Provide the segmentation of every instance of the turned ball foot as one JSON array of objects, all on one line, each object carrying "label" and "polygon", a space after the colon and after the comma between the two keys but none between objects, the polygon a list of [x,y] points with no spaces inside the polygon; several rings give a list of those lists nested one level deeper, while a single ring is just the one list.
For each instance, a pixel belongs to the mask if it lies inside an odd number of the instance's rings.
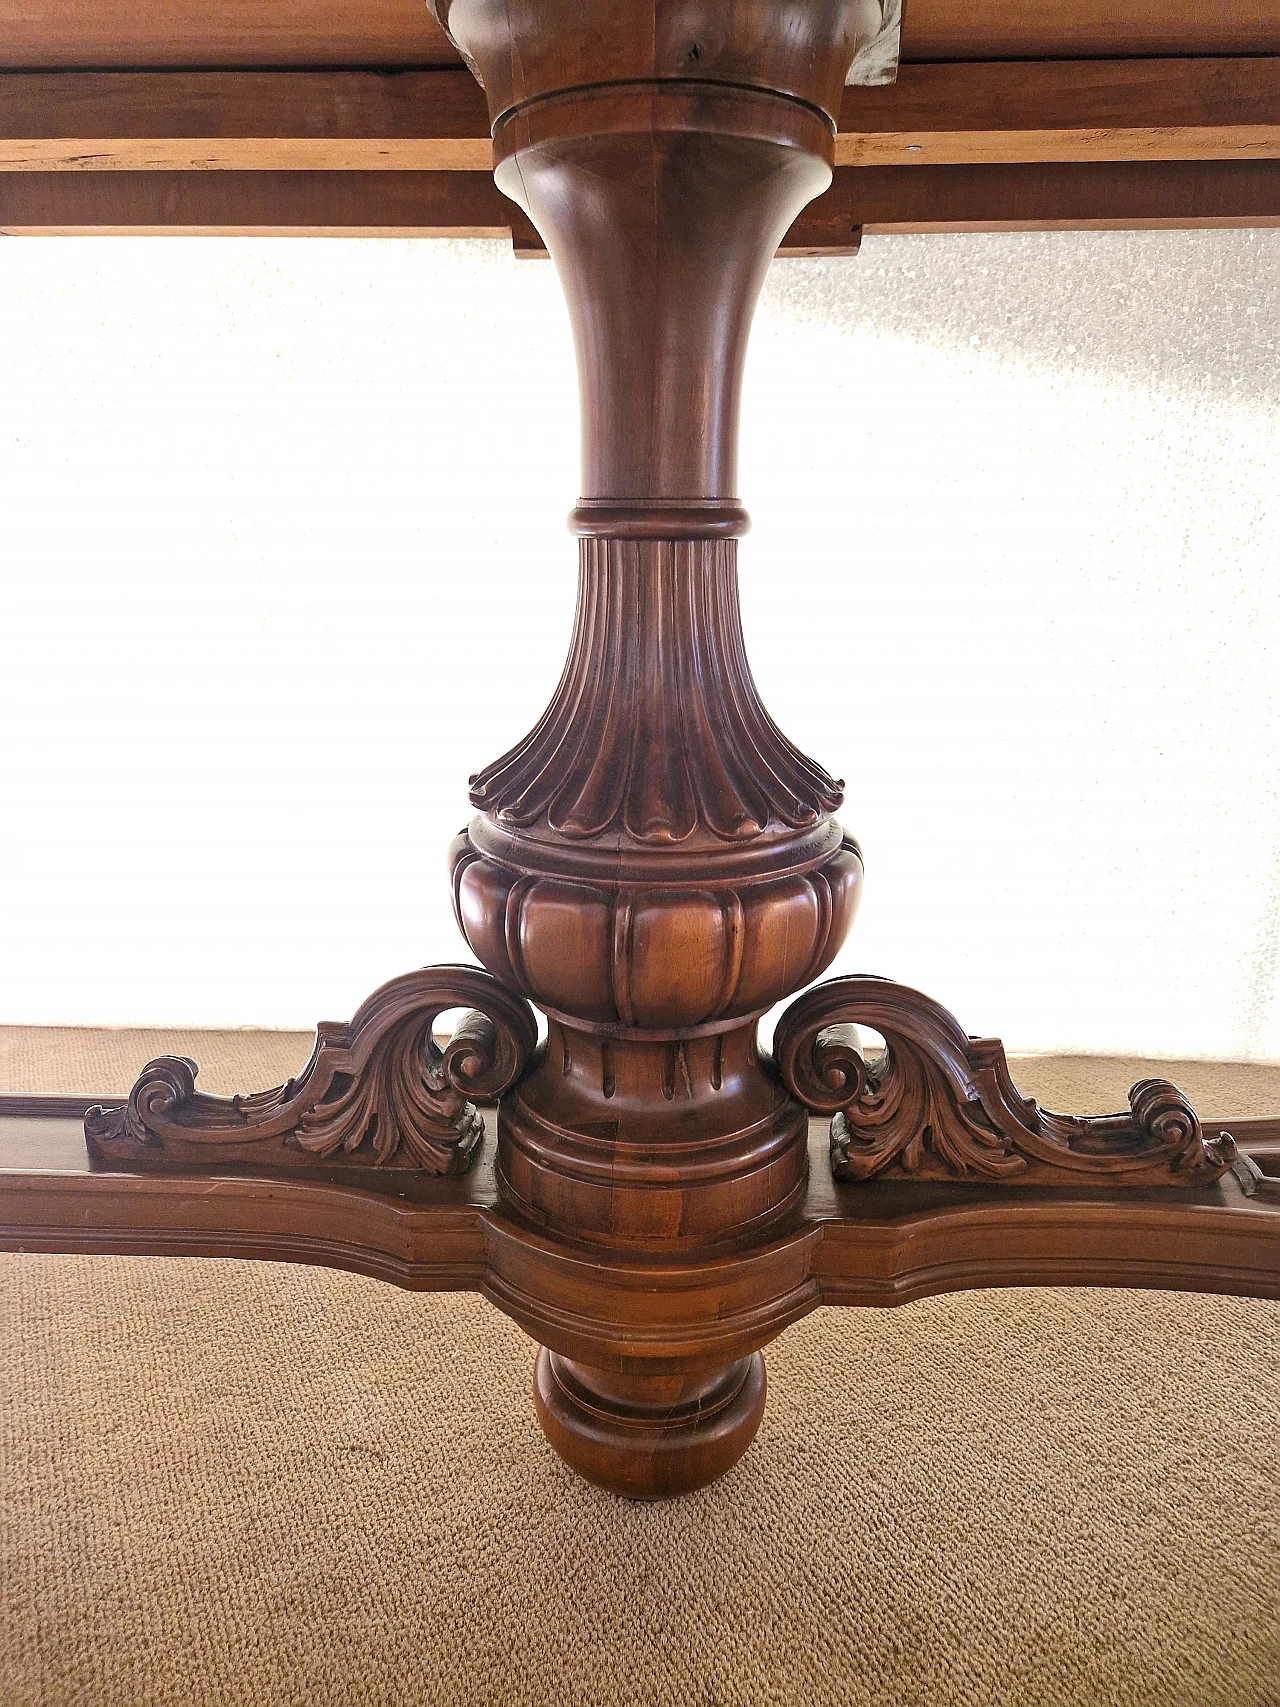
[{"label": "turned ball foot", "polygon": [[738,1461],[756,1436],[764,1410],[766,1393],[765,1366],[760,1352],[714,1370],[663,1376],[619,1374],[588,1367],[541,1348],[537,1359],[534,1386],[537,1416],[551,1446],[577,1473],[616,1494],[633,1499],[660,1499],[690,1492],[715,1480]]}]

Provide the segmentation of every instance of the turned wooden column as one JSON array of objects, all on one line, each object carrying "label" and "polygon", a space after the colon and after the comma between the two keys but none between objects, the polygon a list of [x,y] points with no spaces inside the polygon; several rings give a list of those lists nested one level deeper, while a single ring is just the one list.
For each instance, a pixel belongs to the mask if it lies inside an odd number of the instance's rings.
[{"label": "turned wooden column", "polygon": [[[670,1293],[680,1291],[680,1254],[760,1245],[787,1222],[805,1188],[808,1115],[756,1049],[760,1014],[819,975],[839,948],[857,907],[862,860],[834,818],[841,786],[785,739],[760,703],[746,659],[738,610],[736,539],[748,526],[737,487],[738,419],[744,358],[753,309],[774,249],[802,206],[830,182],[837,105],[854,48],[855,3],[510,4],[505,0],[440,0],[437,15],[483,79],[493,123],[497,182],[541,231],[566,291],[577,351],[582,409],[582,495],[570,521],[580,540],[578,613],[569,659],[552,704],[528,738],[472,780],[477,817],[451,850],[459,926],[484,966],[548,1015],[547,1047],[499,1112],[498,1181],[508,1207],[534,1235],[582,1249],[598,1281],[625,1262],[627,1332],[583,1333],[581,1316],[552,1344],[557,1305],[552,1282],[530,1329],[545,1338],[535,1386],[539,1414],[550,1441],[576,1469],[620,1491],[649,1496],[694,1488],[729,1467],[752,1440],[764,1405],[760,1352],[730,1356],[711,1331],[686,1346],[672,1341]],[[634,1263],[644,1258],[665,1305],[650,1310]],[[540,1291],[525,1264],[518,1288]]]}]

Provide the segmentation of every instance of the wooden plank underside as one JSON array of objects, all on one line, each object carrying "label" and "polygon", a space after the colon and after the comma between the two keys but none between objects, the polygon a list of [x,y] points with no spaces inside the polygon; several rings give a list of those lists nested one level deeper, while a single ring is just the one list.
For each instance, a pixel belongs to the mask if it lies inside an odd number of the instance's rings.
[{"label": "wooden plank underside", "polygon": [[907,0],[904,10],[902,55],[914,60],[1009,59],[1161,55],[1274,53],[1280,50],[1280,11],[1273,0],[1100,0],[956,0]]},{"label": "wooden plank underside", "polygon": [[1062,229],[1130,229],[1280,226],[1280,160],[1230,161],[1011,164],[930,167],[906,174],[893,168],[840,168],[829,195],[838,201],[844,218],[870,232],[905,232]]},{"label": "wooden plank underside", "polygon": [[458,56],[421,0],[226,0],[43,0],[0,0],[0,64],[6,67],[263,66],[417,65],[458,62]]},{"label": "wooden plank underside", "polygon": [[33,73],[0,75],[0,167],[6,170],[205,169],[225,170],[370,169],[491,171],[493,158],[484,96],[468,70],[457,68],[384,73],[363,71]]},{"label": "wooden plank underside", "polygon": [[[164,172],[0,173],[0,231],[7,233],[507,236],[517,215],[486,173],[400,172]],[[875,232],[1274,226],[1280,224],[1280,160],[1255,161],[1035,164],[838,169],[832,187],[798,218],[783,246],[808,251],[849,249],[858,229]]]},{"label": "wooden plank underside", "polygon": [[412,236],[509,236],[511,207],[486,172],[414,172],[163,171],[157,172],[0,173],[0,231],[11,233],[120,234],[202,234]]},{"label": "wooden plank underside", "polygon": [[[421,0],[275,0],[151,0],[140,6],[133,0],[0,0],[0,65],[36,67],[417,65],[456,62],[457,56]],[[1207,54],[1254,54],[1280,51],[1280,14],[1273,0],[1237,0],[1207,5],[1204,0],[1016,0],[908,0],[903,21],[903,61]]]},{"label": "wooden plank underside", "polygon": [[[484,97],[468,72],[456,68],[378,73],[368,71],[0,73],[0,170],[338,170],[489,171],[493,165]],[[1280,158],[1280,57],[1260,58],[906,65],[895,85],[846,90],[836,144],[836,165],[925,165],[1112,160]]]},{"label": "wooden plank underside", "polygon": [[1280,57],[1262,58],[943,64],[902,66],[897,83],[882,88],[850,89],[845,92],[835,150],[837,165],[923,165],[1126,160],[1260,158],[1280,156]]}]

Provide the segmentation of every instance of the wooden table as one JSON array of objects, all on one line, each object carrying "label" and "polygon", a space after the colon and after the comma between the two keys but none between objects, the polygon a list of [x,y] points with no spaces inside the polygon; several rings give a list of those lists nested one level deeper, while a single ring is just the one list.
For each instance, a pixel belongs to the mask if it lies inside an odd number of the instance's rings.
[{"label": "wooden table", "polygon": [[[1275,1132],[1204,1126],[1173,1085],[1145,1080],[1124,1112],[1085,1119],[1047,1114],[1016,1092],[999,1042],[972,1038],[929,997],[876,978],[843,978],[809,989],[782,1016],[771,1059],[757,1045],[760,1016],[821,976],[851,927],[863,880],[861,852],[836,819],[843,787],[783,737],[762,705],[748,666],[738,607],[736,541],[748,524],[736,483],[741,374],[754,304],[774,251],[832,180],[846,80],[865,10],[851,0],[436,0],[439,21],[484,82],[496,185],[545,242],[564,284],[577,348],[583,421],[578,610],[567,666],[550,708],[526,739],[471,781],[477,816],[450,849],[453,903],[461,931],[480,963],[413,972],[377,991],[348,1025],[321,1026],[311,1062],[295,1082],[232,1100],[202,1096],[190,1061],[154,1061],[117,1108],[8,1110],[0,1124],[0,1240],[12,1248],[238,1255],[349,1266],[416,1289],[476,1287],[540,1342],[534,1397],[547,1438],[571,1465],[609,1488],[641,1498],[681,1493],[725,1471],[753,1439],[766,1401],[762,1346],[817,1304],[888,1304],[958,1287],[1043,1283],[1149,1285],[1280,1296]],[[515,454],[496,414],[493,478]],[[441,1013],[468,1011],[443,1048],[433,1034]],[[866,1053],[858,1026],[884,1038],[884,1053]],[[489,1134],[477,1105],[498,1100]]]}]

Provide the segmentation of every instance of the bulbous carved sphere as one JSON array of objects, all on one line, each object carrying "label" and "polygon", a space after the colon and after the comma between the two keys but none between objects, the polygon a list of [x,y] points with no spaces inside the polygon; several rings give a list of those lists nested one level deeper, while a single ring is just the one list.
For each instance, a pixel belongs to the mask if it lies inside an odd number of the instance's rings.
[{"label": "bulbous carved sphere", "polygon": [[592,1024],[654,1030],[683,1029],[762,1012],[811,981],[830,965],[851,924],[860,894],[863,867],[856,846],[846,838],[807,869],[736,882],[662,885],[532,874],[485,855],[483,820],[454,841],[450,854],[457,920],[476,957],[501,981],[519,989],[544,1010]]}]

